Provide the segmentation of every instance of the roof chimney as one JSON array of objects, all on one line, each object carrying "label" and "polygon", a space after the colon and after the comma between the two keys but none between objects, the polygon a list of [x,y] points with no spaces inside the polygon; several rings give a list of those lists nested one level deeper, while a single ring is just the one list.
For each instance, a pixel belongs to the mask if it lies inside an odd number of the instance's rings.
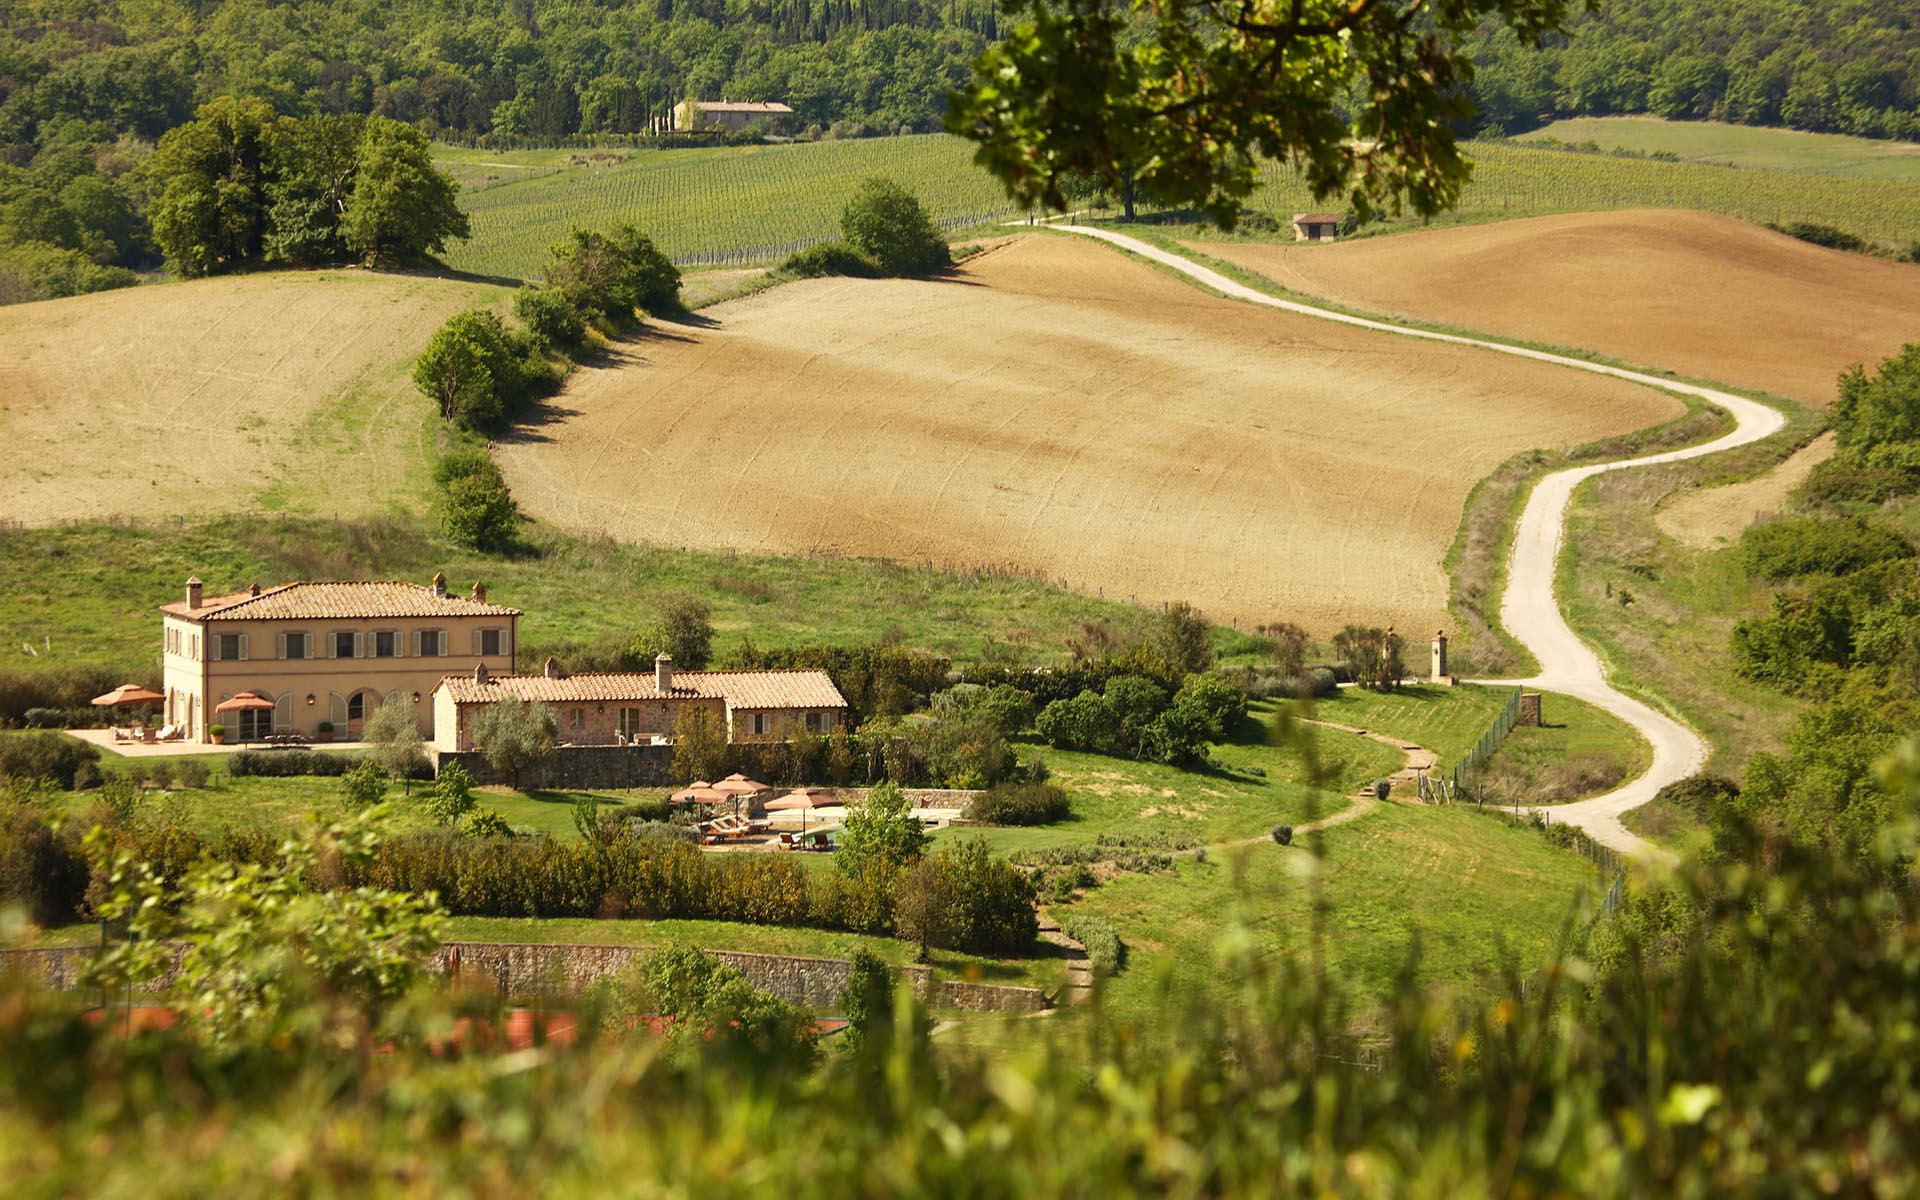
[{"label": "roof chimney", "polygon": [[436,598],[445,599],[446,595],[446,582],[444,573],[436,572],[431,581],[431,588]]},{"label": "roof chimney", "polygon": [[549,657],[544,664],[544,676],[549,679],[561,679],[563,675],[556,659]]},{"label": "roof chimney", "polygon": [[196,577],[190,577],[186,582],[186,605],[189,610],[197,610],[202,606],[203,586],[201,581]]},{"label": "roof chimney", "polygon": [[485,603],[487,598],[487,590],[484,583],[475,580],[471,590],[471,598],[476,602]]},{"label": "roof chimney", "polygon": [[249,595],[256,598],[260,595],[262,590],[260,585],[256,581],[250,585],[249,591]]},{"label": "roof chimney", "polygon": [[663,695],[670,693],[673,679],[673,661],[671,655],[666,653],[661,653],[656,656],[655,663],[655,674],[656,690]]},{"label": "roof chimney", "polygon": [[473,678],[476,683],[485,684],[491,680],[486,666],[483,662],[476,665],[473,675]]}]

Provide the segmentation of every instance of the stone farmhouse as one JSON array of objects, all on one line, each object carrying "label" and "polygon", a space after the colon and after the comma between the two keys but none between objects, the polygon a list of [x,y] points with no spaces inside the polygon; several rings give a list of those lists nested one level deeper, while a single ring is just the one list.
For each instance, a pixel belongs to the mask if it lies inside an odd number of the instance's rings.
[{"label": "stone farmhouse", "polygon": [[827,734],[847,723],[848,704],[827,673],[821,670],[675,671],[670,655],[657,656],[653,673],[564,673],[550,660],[542,674],[496,676],[481,664],[468,675],[446,677],[434,694],[434,749],[445,754],[474,751],[473,728],[481,710],[500,701],[541,702],[554,710],[561,747],[670,745],[677,722],[690,710],[706,710],[733,743],[784,742],[803,729],[812,734]]},{"label": "stone farmhouse", "polygon": [[757,124],[773,128],[784,127],[793,117],[793,109],[784,103],[761,101],[738,102],[726,100],[706,101],[686,99],[674,109],[674,129],[685,131],[720,129],[730,132],[741,132]]},{"label": "stone farmhouse", "polygon": [[[449,593],[442,575],[426,586],[393,581],[299,582],[207,598],[197,577],[187,580],[184,600],[163,606],[164,719],[183,740],[207,741],[209,725],[223,724],[229,741],[250,741],[281,733],[321,737],[320,723],[330,722],[334,738],[358,738],[364,721],[392,694],[404,696],[415,709],[423,734],[431,734],[433,692],[449,673],[513,669],[520,610],[487,602],[485,586],[475,582],[469,595]],[[218,706],[244,691],[273,702],[273,708],[215,714]]]}]

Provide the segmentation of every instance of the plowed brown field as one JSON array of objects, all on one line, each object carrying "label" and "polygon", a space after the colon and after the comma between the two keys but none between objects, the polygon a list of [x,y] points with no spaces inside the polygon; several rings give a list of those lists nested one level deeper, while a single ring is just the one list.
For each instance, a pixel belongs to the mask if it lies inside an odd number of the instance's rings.
[{"label": "plowed brown field", "polygon": [[407,367],[436,327],[457,309],[500,294],[499,289],[452,281],[351,271],[247,276],[127,289],[68,299],[0,308],[0,517],[30,524],[96,516],[189,514],[263,506],[344,515],[383,510],[394,498],[419,495],[432,435],[428,404],[408,380]]},{"label": "plowed brown field", "polygon": [[1576,444],[1672,418],[1678,402],[1632,385],[1494,354],[1348,329],[1212,297],[1094,243],[1043,234],[975,258],[947,282],[817,280],[706,309],[711,325],[673,328],[627,346],[621,361],[577,373],[542,428],[495,448],[524,507],[568,525],[639,541],[772,552],[817,552],[1029,569],[1114,598],[1191,600],[1219,620],[1295,619],[1323,632],[1355,619],[1426,629],[1444,623],[1446,588],[1440,564],[1473,483],[1516,450]]},{"label": "plowed brown field", "polygon": [[1854,361],[1875,362],[1920,334],[1920,267],[1830,250],[1725,217],[1686,211],[1644,210],[1564,215],[1428,231],[1328,245],[1277,245],[1207,241],[1193,248],[1266,276],[1286,288],[1369,312],[1450,324],[1497,335],[1597,352],[1633,363],[1823,404],[1833,401],[1836,375]]}]

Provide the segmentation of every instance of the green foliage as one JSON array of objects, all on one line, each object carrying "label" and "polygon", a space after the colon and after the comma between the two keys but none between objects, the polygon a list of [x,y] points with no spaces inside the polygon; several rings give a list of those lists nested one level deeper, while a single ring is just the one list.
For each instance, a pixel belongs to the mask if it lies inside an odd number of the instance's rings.
[{"label": "green foliage", "polygon": [[359,809],[368,808],[380,802],[385,796],[391,777],[387,769],[378,762],[367,758],[341,777],[341,792],[350,805]]},{"label": "green foliage", "polygon": [[554,289],[525,285],[515,293],[514,314],[543,345],[554,351],[573,351],[585,342],[586,327],[582,315],[563,294]]},{"label": "green foliage", "polygon": [[517,415],[537,388],[551,382],[552,374],[532,334],[509,331],[497,313],[476,307],[453,315],[432,337],[414,364],[413,379],[418,389],[435,403],[441,416],[461,428],[478,429],[491,427]]},{"label": "green foliage", "polygon": [[24,781],[45,780],[70,791],[75,785],[76,775],[84,768],[98,769],[101,756],[98,747],[54,731],[29,731],[25,732],[0,732],[0,779]]},{"label": "green foliage", "polygon": [[469,773],[455,761],[442,766],[433,785],[425,795],[424,808],[435,822],[444,826],[455,825],[475,807],[476,802],[473,796],[474,781]]},{"label": "green foliage", "polygon": [[1112,705],[1103,695],[1088,690],[1071,699],[1056,700],[1048,704],[1035,718],[1035,730],[1048,745],[1061,748],[1102,752],[1113,746],[1119,729],[1119,718]]},{"label": "green foliage", "polygon": [[811,1019],[802,1011],[767,992],[754,988],[739,970],[695,949],[677,948],[656,951],[640,963],[639,995],[644,998],[644,1012],[656,1013],[665,1020],[663,1035],[675,1050],[695,1060],[733,1057],[803,1069],[812,1061]]},{"label": "green foliage", "polygon": [[981,684],[961,683],[934,694],[930,708],[936,718],[977,716],[1002,737],[1012,736],[1026,729],[1033,720],[1033,698],[1030,694],[1009,684],[1001,684],[990,687]]},{"label": "green foliage", "polygon": [[853,1049],[884,1048],[891,1039],[897,981],[893,970],[879,957],[863,947],[855,952],[849,964],[848,977],[839,994],[839,1012],[849,1023],[844,1037]]},{"label": "green foliage", "polygon": [[923,276],[951,267],[952,260],[948,244],[919,200],[897,182],[877,176],[866,178],[841,214],[841,226],[844,237],[851,246],[877,263],[883,273],[893,276]]},{"label": "green foliage", "polygon": [[22,241],[9,246],[0,246],[0,303],[14,303],[79,295],[131,285],[138,281],[136,275],[124,267],[98,265],[82,251],[35,241]]},{"label": "green foliage", "polygon": [[546,285],[565,299],[574,311],[590,319],[606,319],[619,329],[631,325],[637,309],[658,315],[679,309],[680,272],[654,245],[650,237],[623,223],[608,234],[575,228],[567,240],[555,246],[545,273]]},{"label": "green foliage", "polygon": [[1913,557],[1915,548],[1897,530],[1859,518],[1803,517],[1786,518],[1749,527],[1741,536],[1740,547],[1745,569],[1755,577],[1775,582],[1813,575],[1845,575],[1885,563]]},{"label": "green foliage", "polygon": [[1053,824],[1068,819],[1072,813],[1067,791],[1059,786],[1043,783],[1002,782],[974,797],[962,813],[967,821],[980,824],[1010,826],[1033,826]]},{"label": "green foliage", "polygon": [[1182,600],[1168,606],[1162,616],[1157,641],[1174,671],[1180,675],[1206,672],[1212,665],[1211,626],[1203,614]]},{"label": "green foliage", "polygon": [[834,859],[836,868],[844,876],[857,876],[872,863],[882,863],[889,867],[898,867],[921,855],[930,840],[924,826],[914,814],[910,802],[898,785],[888,782],[870,788],[864,800],[849,803]]},{"label": "green foliage", "polygon": [[676,669],[703,670],[710,660],[713,631],[710,605],[697,597],[684,592],[664,597],[658,604],[653,625],[635,636],[625,653],[633,669],[645,670],[651,668],[659,654],[669,654]]},{"label": "green foliage", "polygon": [[1061,923],[1062,932],[1085,948],[1091,966],[1096,975],[1110,976],[1119,972],[1125,964],[1126,947],[1117,930],[1108,922],[1100,918],[1085,914],[1074,913],[1066,917]]},{"label": "green foliage", "polygon": [[675,779],[692,781],[697,779],[711,781],[725,776],[729,744],[727,734],[720,721],[708,709],[690,706],[675,720],[672,768]]},{"label": "green foliage", "polygon": [[521,517],[501,472],[483,450],[469,449],[448,454],[436,464],[434,474],[441,523],[448,535],[461,545],[484,551],[501,551],[514,544]]},{"label": "green foliage", "polygon": [[1332,644],[1334,651],[1355,681],[1371,689],[1384,692],[1397,690],[1406,673],[1403,656],[1404,641],[1390,630],[1349,624],[1333,637]]},{"label": "green foliage", "polygon": [[[89,983],[104,987],[148,983],[173,968],[171,989],[186,1002],[175,1009],[197,1036],[214,1043],[268,1045],[298,1035],[307,1045],[326,1039],[365,1037],[380,1029],[387,1012],[426,978],[426,955],[439,944],[442,924],[432,900],[361,887],[313,892],[304,882],[326,856],[348,866],[367,862],[378,849],[376,809],[343,824],[321,827],[282,844],[271,862],[239,864],[208,859],[195,862],[174,885],[143,863],[121,854],[104,872],[103,920],[126,922],[132,937],[112,945],[88,964]],[[94,838],[97,851],[110,853],[110,840]]]},{"label": "green foliage", "polygon": [[1842,374],[1832,418],[1838,455],[1872,466],[1877,454],[1920,443],[1920,340],[1882,361],[1872,376],[1858,363]]},{"label": "green foliage", "polygon": [[1894,823],[1895,806],[1875,768],[1904,732],[1882,705],[1845,698],[1812,710],[1794,727],[1786,757],[1758,753],[1749,763],[1739,793],[1713,814],[1716,854],[1731,858],[1745,852],[1736,845],[1751,837],[1783,836],[1802,846],[1858,864],[1873,863]]},{"label": "green foliage", "polygon": [[470,812],[464,824],[463,831],[467,836],[478,839],[509,838],[515,836],[512,826],[496,809],[489,807],[478,807]]},{"label": "green foliage", "polygon": [[1796,222],[1785,225],[1771,225],[1777,231],[1800,240],[1833,249],[1856,252],[1868,249],[1868,243],[1860,237],[1829,225],[1810,222]]},{"label": "green foliage", "polygon": [[379,764],[391,778],[408,779],[425,776],[428,767],[418,723],[411,702],[398,692],[389,695],[366,721],[362,731],[362,741],[368,748],[371,759]]},{"label": "green foliage", "polygon": [[510,772],[517,788],[521,771],[544,761],[555,748],[558,723],[553,710],[542,702],[501,700],[483,707],[475,719],[472,734],[474,745],[495,769]]},{"label": "green foliage", "polygon": [[305,776],[338,777],[346,774],[364,760],[359,756],[302,748],[271,750],[240,749],[227,755],[224,764],[227,774],[236,777],[282,777]]},{"label": "green foliage", "polygon": [[434,166],[424,132],[379,116],[367,120],[358,144],[354,178],[341,223],[345,247],[364,263],[376,266],[409,265],[430,260],[444,250],[449,239],[469,237],[468,218],[456,207],[454,182]]},{"label": "green foliage", "polygon": [[443,250],[448,239],[467,236],[467,219],[454,204],[454,183],[432,165],[425,134],[384,116],[318,114],[300,119],[279,116],[265,100],[221,97],[201,107],[197,117],[162,136],[146,172],[155,197],[150,212],[154,238],[174,273],[188,277],[230,271],[265,260],[307,265],[353,258],[374,265],[404,265],[424,261]]},{"label": "green foliage", "polygon": [[797,277],[808,278],[827,276],[840,276],[858,278],[880,278],[887,272],[872,255],[844,242],[820,242],[809,246],[789,256],[779,269],[783,272]]},{"label": "green foliage", "polygon": [[1655,796],[1655,802],[1673,807],[1704,823],[1718,809],[1732,804],[1739,798],[1740,790],[1739,785],[1723,776],[1708,774],[1696,774],[1664,786]]}]

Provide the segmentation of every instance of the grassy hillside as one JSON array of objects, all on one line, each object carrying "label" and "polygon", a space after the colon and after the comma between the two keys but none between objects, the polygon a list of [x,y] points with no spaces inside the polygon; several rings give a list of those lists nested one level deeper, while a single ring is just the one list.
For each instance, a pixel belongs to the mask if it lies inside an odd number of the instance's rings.
[{"label": "grassy hillside", "polygon": [[290,511],[348,516],[418,508],[426,493],[426,471],[434,449],[433,405],[410,382],[410,363],[439,323],[463,307],[504,299],[499,288],[445,279],[355,271],[264,273],[176,283],[0,308],[0,437],[9,461],[0,474],[0,517],[31,523],[122,515],[164,519],[218,512]]},{"label": "grassy hillside", "polygon": [[1567,118],[1518,136],[1515,141],[1534,143],[1551,140],[1574,145],[1593,143],[1603,149],[1676,156],[1679,160],[1778,170],[1806,171],[1865,178],[1920,182],[1920,144],[1844,135],[1701,121],[1670,121],[1648,116]]},{"label": "grassy hillside", "polygon": [[[1593,155],[1512,143],[1476,142],[1463,147],[1476,168],[1456,212],[1442,219],[1443,223],[1475,222],[1549,213],[1629,208],[1677,208],[1715,212],[1757,223],[1817,222],[1902,247],[1920,237],[1920,180],[1864,178],[1790,170],[1746,168],[1702,162],[1672,162]],[[1271,171],[1250,204],[1285,219],[1293,212],[1322,209],[1296,177],[1284,171]],[[1417,226],[1417,221],[1390,222],[1387,228]]]},{"label": "grassy hillside", "polygon": [[972,145],[944,134],[802,144],[644,151],[618,156],[556,151],[504,152],[435,150],[467,185],[460,202],[471,218],[473,236],[446,256],[454,268],[488,276],[535,277],[544,266],[548,249],[575,225],[598,227],[624,220],[644,230],[678,263],[776,263],[803,245],[839,236],[839,213],[863,177],[886,174],[914,191],[943,225],[970,225],[1016,215],[1000,184],[971,164]]}]

